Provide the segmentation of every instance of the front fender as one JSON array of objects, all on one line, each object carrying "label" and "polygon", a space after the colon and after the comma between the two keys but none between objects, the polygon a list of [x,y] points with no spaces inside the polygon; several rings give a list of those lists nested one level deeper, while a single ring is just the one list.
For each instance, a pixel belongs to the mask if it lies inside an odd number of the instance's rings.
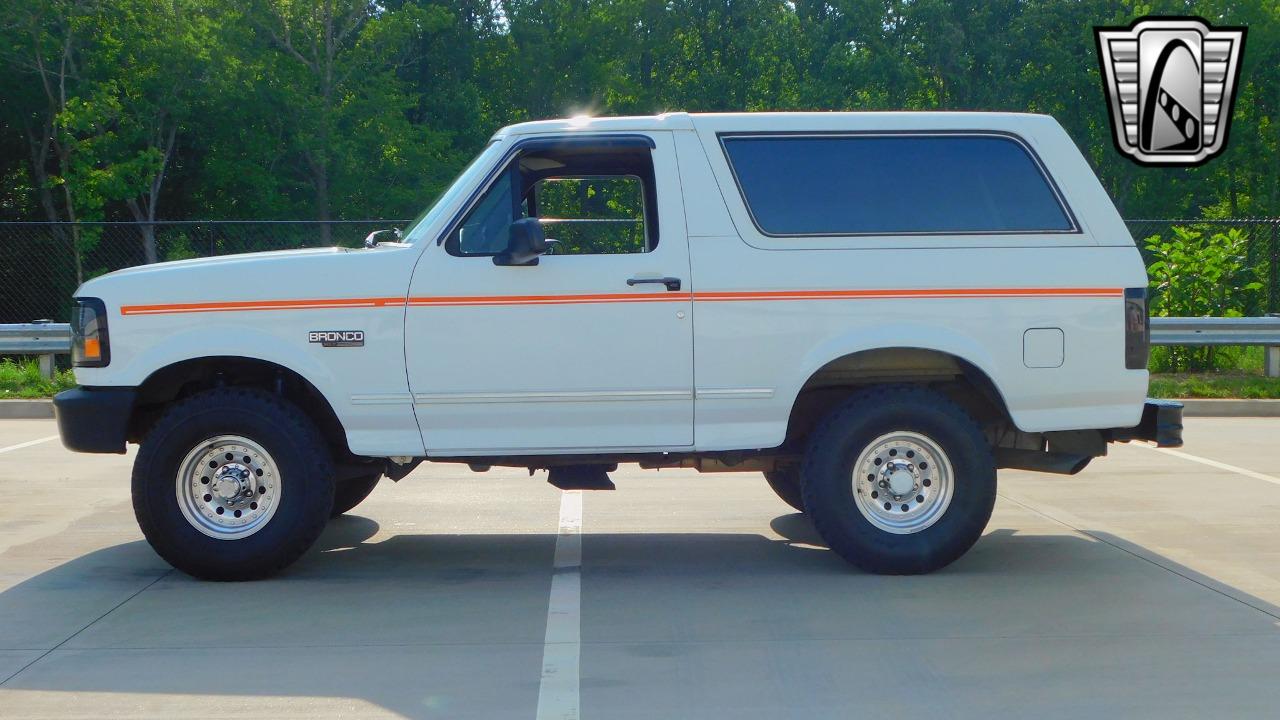
[{"label": "front fender", "polygon": [[305,346],[297,342],[288,342],[275,333],[251,326],[240,319],[235,321],[225,320],[203,321],[200,327],[178,331],[158,329],[150,332],[142,328],[132,328],[128,335],[116,336],[128,341],[124,343],[113,342],[112,364],[105,368],[77,368],[77,382],[84,385],[140,386],[153,374],[169,366],[186,361],[209,357],[241,357],[269,362],[285,367],[303,377],[334,403],[332,394],[337,382],[332,370],[304,351]]}]

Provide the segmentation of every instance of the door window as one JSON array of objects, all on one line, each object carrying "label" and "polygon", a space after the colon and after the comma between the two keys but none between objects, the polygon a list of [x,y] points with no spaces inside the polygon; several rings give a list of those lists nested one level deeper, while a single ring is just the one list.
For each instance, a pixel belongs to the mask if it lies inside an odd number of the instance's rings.
[{"label": "door window", "polygon": [[538,217],[548,240],[554,240],[549,255],[615,254],[645,253],[654,249],[658,241],[654,171],[650,148],[572,146],[523,153],[513,159],[465,216],[460,226],[446,239],[446,250],[457,256],[493,256],[506,249],[510,224],[524,217]]},{"label": "door window", "polygon": [[596,176],[592,177],[555,177],[539,180],[533,187],[534,204],[548,237],[557,241],[552,250],[552,254],[611,254],[642,253],[648,251],[644,220],[644,193],[641,179],[634,176]]},{"label": "door window", "polygon": [[515,218],[514,204],[512,198],[513,185],[507,173],[490,188],[468,215],[456,233],[459,247],[465,255],[494,255],[507,248],[508,229]]}]

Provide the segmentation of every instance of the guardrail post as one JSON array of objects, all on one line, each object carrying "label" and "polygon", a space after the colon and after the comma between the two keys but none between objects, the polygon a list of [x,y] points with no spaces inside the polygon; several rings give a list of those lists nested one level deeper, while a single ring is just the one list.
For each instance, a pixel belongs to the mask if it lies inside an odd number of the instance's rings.
[{"label": "guardrail post", "polygon": [[1280,346],[1266,346],[1264,349],[1264,374],[1268,377],[1280,377]]},{"label": "guardrail post", "polygon": [[1274,315],[1280,312],[1280,218],[1271,218],[1271,240],[1270,247],[1267,247],[1267,264],[1271,268],[1267,275],[1268,286],[1267,291],[1267,315]]},{"label": "guardrail post", "polygon": [[1268,314],[1280,313],[1280,219],[1273,218],[1271,224],[1271,230],[1269,248],[1269,271]]},{"label": "guardrail post", "polygon": [[43,354],[38,356],[39,370],[42,376],[47,379],[52,379],[54,372],[54,362],[55,356],[52,354]]}]

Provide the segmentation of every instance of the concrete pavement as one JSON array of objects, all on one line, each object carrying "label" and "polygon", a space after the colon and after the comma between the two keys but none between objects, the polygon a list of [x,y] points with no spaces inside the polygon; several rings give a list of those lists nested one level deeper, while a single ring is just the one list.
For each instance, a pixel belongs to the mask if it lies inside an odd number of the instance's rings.
[{"label": "concrete pavement", "polygon": [[[823,547],[805,520],[774,498],[760,476],[624,469],[614,474],[619,490],[583,494],[576,686],[574,701],[541,705],[587,718],[755,718],[900,717],[918,713],[954,717],[1275,717],[1280,710],[1280,627],[1280,457],[1275,419],[1188,419],[1184,455],[1122,445],[1075,478],[1002,471],[996,515],[975,550],[941,573],[890,579],[852,571]],[[5,717],[335,717],[534,718],[547,692],[546,651],[548,611],[571,612],[550,601],[557,537],[564,541],[561,494],[537,477],[509,469],[480,474],[448,465],[426,465],[398,484],[386,482],[350,515],[332,522],[315,549],[280,578],[252,584],[200,583],[169,569],[139,537],[127,495],[131,457],[72,455],[47,438],[55,433],[50,420],[0,421],[0,705]]]}]

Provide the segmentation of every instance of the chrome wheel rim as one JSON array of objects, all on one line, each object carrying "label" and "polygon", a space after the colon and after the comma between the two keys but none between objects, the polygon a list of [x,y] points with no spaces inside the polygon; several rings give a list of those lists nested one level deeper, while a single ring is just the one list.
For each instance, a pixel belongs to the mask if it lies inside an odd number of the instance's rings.
[{"label": "chrome wheel rim", "polygon": [[953,472],[948,457],[938,444],[926,436],[912,431],[896,431],[879,436],[865,447],[854,464],[852,483],[856,505],[863,516],[877,528],[895,534],[910,534],[919,532],[933,525],[944,515],[952,499],[954,484]]},{"label": "chrome wheel rim", "polygon": [[209,537],[227,540],[241,539],[259,531],[269,522],[279,505],[281,492],[279,471],[272,457],[258,443],[240,436],[225,435],[209,438],[197,444],[182,461],[175,479],[177,501],[184,517],[192,527]]}]

